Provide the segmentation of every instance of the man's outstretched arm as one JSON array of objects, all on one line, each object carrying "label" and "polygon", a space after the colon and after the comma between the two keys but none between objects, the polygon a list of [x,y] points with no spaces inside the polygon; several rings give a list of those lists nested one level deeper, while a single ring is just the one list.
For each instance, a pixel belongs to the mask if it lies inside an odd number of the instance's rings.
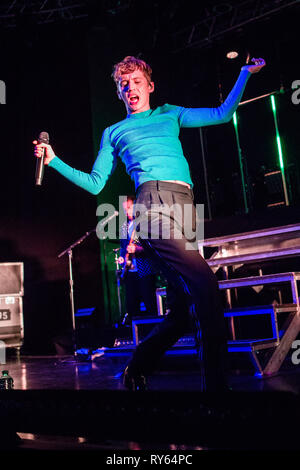
[{"label": "man's outstretched arm", "polygon": [[92,169],[91,173],[86,173],[75,169],[63,162],[60,158],[56,156],[51,146],[46,144],[38,144],[34,140],[35,148],[34,153],[37,158],[40,158],[42,154],[42,149],[45,148],[45,156],[44,163],[56,170],[66,178],[78,186],[94,195],[98,194],[102,190],[111,174],[114,170],[116,165],[116,159],[113,148],[110,142],[109,133],[108,129],[106,129],[103,134],[98,155]]},{"label": "man's outstretched arm", "polygon": [[224,123],[230,121],[233,115],[236,110],[241,99],[247,82],[251,74],[259,72],[265,65],[264,59],[252,59],[255,65],[246,65],[242,67],[240,74],[233,88],[222,105],[215,108],[185,108],[180,117],[180,123],[181,127],[198,127]]}]

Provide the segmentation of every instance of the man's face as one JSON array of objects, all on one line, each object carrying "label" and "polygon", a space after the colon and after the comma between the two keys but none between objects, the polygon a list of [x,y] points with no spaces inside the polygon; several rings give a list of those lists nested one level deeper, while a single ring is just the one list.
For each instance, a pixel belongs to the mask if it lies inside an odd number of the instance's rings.
[{"label": "man's face", "polygon": [[118,84],[118,93],[119,99],[123,100],[128,114],[133,114],[142,112],[146,111],[150,109],[150,93],[152,93],[154,89],[154,83],[149,81],[141,70],[136,69],[134,72],[126,74],[122,74],[119,79]]},{"label": "man's face", "polygon": [[133,218],[133,212],[134,204],[132,200],[128,199],[128,200],[123,202],[123,209],[129,220],[132,220]]}]

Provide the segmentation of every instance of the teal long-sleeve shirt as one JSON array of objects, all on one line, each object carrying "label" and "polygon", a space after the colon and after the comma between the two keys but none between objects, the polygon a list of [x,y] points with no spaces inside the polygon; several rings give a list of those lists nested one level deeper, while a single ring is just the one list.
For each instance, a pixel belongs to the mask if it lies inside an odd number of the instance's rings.
[{"label": "teal long-sleeve shirt", "polygon": [[133,180],[136,188],[146,181],[161,180],[176,180],[188,183],[193,186],[187,161],[184,155],[179,136],[180,128],[190,128],[206,126],[224,123],[230,121],[240,101],[250,74],[245,68],[240,74],[233,88],[225,101],[221,106],[214,108],[187,108],[166,104],[155,109],[150,109],[144,112],[129,115],[123,120],[105,129],[102,137],[99,152],[90,174],[75,169],[65,163],[57,156],[48,164],[73,183],[95,195],[101,191],[115,168],[119,156],[123,162],[127,172]]}]

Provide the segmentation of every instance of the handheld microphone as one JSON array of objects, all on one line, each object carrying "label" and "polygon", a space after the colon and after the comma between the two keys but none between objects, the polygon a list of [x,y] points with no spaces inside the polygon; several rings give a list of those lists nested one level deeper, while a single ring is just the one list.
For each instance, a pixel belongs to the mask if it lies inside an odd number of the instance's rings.
[{"label": "handheld microphone", "polygon": [[[37,159],[36,166],[35,181],[36,186],[41,186],[44,173],[44,165],[45,149],[43,149],[43,153],[41,157]],[[38,144],[42,143],[49,144],[49,134],[46,132],[41,132],[39,135],[38,140]]]}]

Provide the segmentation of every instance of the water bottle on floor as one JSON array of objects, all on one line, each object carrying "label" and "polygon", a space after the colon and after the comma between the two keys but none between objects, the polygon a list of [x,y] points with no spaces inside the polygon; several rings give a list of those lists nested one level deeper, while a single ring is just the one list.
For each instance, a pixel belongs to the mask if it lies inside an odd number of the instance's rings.
[{"label": "water bottle on floor", "polygon": [[9,375],[9,371],[7,370],[3,370],[0,379],[0,390],[4,390],[13,389],[14,385],[14,381],[12,377]]}]

